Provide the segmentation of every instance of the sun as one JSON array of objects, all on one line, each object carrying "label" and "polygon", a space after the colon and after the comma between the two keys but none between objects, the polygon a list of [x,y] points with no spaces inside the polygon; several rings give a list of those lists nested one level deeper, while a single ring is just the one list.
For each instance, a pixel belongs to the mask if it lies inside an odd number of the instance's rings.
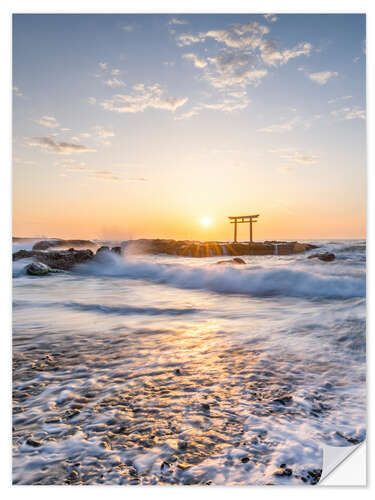
[{"label": "sun", "polygon": [[210,217],[204,216],[206,217],[202,217],[200,221],[203,226],[207,227],[211,225],[212,223],[212,219]]}]

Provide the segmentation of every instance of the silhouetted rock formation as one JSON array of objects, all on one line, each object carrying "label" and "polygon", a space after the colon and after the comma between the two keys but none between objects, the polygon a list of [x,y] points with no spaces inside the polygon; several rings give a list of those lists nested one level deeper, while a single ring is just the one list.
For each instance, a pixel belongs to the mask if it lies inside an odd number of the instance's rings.
[{"label": "silhouetted rock formation", "polygon": [[31,258],[52,268],[66,270],[72,269],[75,264],[84,263],[93,258],[94,254],[89,248],[84,250],[72,250],[50,251],[49,252],[33,250],[29,251],[25,250],[21,250],[13,254],[13,261],[25,258]]},{"label": "silhouetted rock formation", "polygon": [[99,246],[90,240],[86,240],[74,239],[70,240],[58,239],[51,239],[49,240],[43,240],[38,242],[33,245],[32,250],[47,250],[51,248],[60,248],[65,247],[67,248],[71,247],[76,248],[96,248]]},{"label": "silhouetted rock formation", "polygon": [[[203,242],[184,240],[158,239],[141,239],[122,242],[121,246],[110,247],[102,245],[95,253],[110,252],[120,255],[124,252],[128,255],[135,254],[160,254],[177,255],[197,258],[221,256],[230,256],[235,258],[231,260],[226,260],[221,263],[241,264],[239,256],[244,255],[286,255],[299,253],[318,247],[310,244],[295,242],[275,242],[237,243],[219,242],[215,241]],[[88,261],[94,257],[92,249],[76,249],[87,243],[95,248],[99,246],[89,240],[45,240],[36,243],[31,251],[21,250],[13,254],[13,260],[32,257],[36,261],[44,263],[52,268],[69,270],[76,264]],[[309,258],[316,256],[322,260],[334,260],[325,254],[315,254]],[[69,248],[66,250],[55,250],[55,246]]]},{"label": "silhouetted rock formation", "polygon": [[317,246],[305,243],[293,242],[264,242],[242,243],[232,243],[211,241],[207,242],[202,242],[183,240],[149,239],[140,239],[122,243],[126,246],[126,252],[138,254],[166,254],[193,257],[228,256],[251,255],[273,255],[277,247],[277,255],[285,255],[303,252],[317,247]]},{"label": "silhouetted rock formation", "polygon": [[318,253],[308,256],[308,259],[312,259],[316,258],[322,261],[329,262],[335,260],[335,254],[329,252],[325,252],[320,254]]}]

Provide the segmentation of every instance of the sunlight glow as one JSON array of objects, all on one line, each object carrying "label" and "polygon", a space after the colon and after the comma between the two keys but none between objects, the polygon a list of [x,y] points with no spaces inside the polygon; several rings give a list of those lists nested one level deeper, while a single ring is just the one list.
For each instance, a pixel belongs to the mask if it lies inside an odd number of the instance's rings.
[{"label": "sunlight glow", "polygon": [[201,222],[202,225],[206,227],[210,226],[212,223],[212,219],[209,217],[202,217],[200,222]]}]

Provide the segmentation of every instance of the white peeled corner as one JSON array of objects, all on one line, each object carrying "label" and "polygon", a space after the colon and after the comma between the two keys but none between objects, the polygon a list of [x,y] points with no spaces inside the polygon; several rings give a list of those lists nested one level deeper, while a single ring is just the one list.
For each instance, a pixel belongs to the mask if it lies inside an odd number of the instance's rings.
[{"label": "white peeled corner", "polygon": [[323,465],[322,474],[318,485],[327,486],[366,486],[366,443],[365,441],[357,445],[341,447],[334,447],[323,444]]}]

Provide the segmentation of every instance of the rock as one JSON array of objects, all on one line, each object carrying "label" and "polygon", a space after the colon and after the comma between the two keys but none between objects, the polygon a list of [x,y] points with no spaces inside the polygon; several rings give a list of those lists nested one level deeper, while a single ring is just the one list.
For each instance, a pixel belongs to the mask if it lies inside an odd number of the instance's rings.
[{"label": "rock", "polygon": [[280,477],[284,476],[288,476],[288,477],[292,475],[292,469],[288,468],[283,468],[281,467],[275,471],[274,472],[273,474],[276,476],[280,476]]},{"label": "rock", "polygon": [[107,246],[101,246],[101,247],[97,249],[96,254],[98,254],[105,251],[108,252],[110,251],[110,248]]},{"label": "rock", "polygon": [[72,247],[75,249],[80,248],[80,249],[85,248],[95,248],[98,246],[90,240],[71,239],[67,240],[59,239],[51,239],[49,240],[43,240],[35,243],[31,250],[47,250],[51,248],[63,248],[63,247],[67,248]]},{"label": "rock", "polygon": [[111,248],[111,252],[115,253],[116,254],[120,255],[122,254],[122,250],[121,246],[116,246]]},{"label": "rock", "polygon": [[176,465],[178,466],[177,467],[180,469],[185,470],[189,468],[191,466],[188,464],[184,463],[180,463]]},{"label": "rock", "polygon": [[29,438],[26,440],[26,444],[29,446],[36,448],[36,447],[40,447],[42,444],[42,443],[38,441],[33,439],[34,438]]},{"label": "rock", "polygon": [[27,265],[25,268],[27,274],[37,276],[49,274],[52,270],[49,266],[40,262],[34,262],[32,263]]},{"label": "rock", "polygon": [[291,396],[282,396],[284,397],[277,398],[273,400],[273,403],[280,404],[284,406],[290,405],[292,403],[293,399]]},{"label": "rock", "polygon": [[210,405],[207,403],[201,403],[201,405],[202,409],[207,411],[208,410],[210,409]]},{"label": "rock", "polygon": [[330,262],[334,260],[335,260],[335,254],[328,252],[324,252],[326,253],[318,253],[308,256],[308,259],[312,259],[316,258],[322,261],[326,262]]},{"label": "rock", "polygon": [[311,484],[317,484],[319,481],[322,473],[322,469],[315,469],[308,471],[307,474]]},{"label": "rock", "polygon": [[40,262],[52,268],[50,272],[56,269],[64,270],[68,270],[72,269],[74,265],[86,262],[92,259],[94,255],[92,251],[88,249],[84,250],[71,250],[49,251],[50,252],[30,250],[32,251],[23,250],[13,253],[13,261],[25,258],[33,258],[38,262]]},{"label": "rock", "polygon": [[175,371],[175,374],[179,376],[181,375],[181,371],[178,367]]},{"label": "rock", "polygon": [[65,481],[65,482],[69,484],[75,482],[79,479],[79,475],[77,471],[73,469],[66,478]]},{"label": "rock", "polygon": [[234,257],[233,259],[219,261],[215,263],[218,265],[223,265],[232,264],[239,265],[246,264],[246,263],[243,259],[238,257]]},{"label": "rock", "polygon": [[179,441],[178,444],[178,449],[181,450],[186,450],[188,445],[186,441]]},{"label": "rock", "polygon": [[241,457],[241,462],[244,463],[248,463],[250,459],[248,458],[250,457],[243,457],[242,459]]},{"label": "rock", "polygon": [[62,419],[58,416],[52,416],[47,418],[43,421],[48,424],[49,423],[60,423]]}]

